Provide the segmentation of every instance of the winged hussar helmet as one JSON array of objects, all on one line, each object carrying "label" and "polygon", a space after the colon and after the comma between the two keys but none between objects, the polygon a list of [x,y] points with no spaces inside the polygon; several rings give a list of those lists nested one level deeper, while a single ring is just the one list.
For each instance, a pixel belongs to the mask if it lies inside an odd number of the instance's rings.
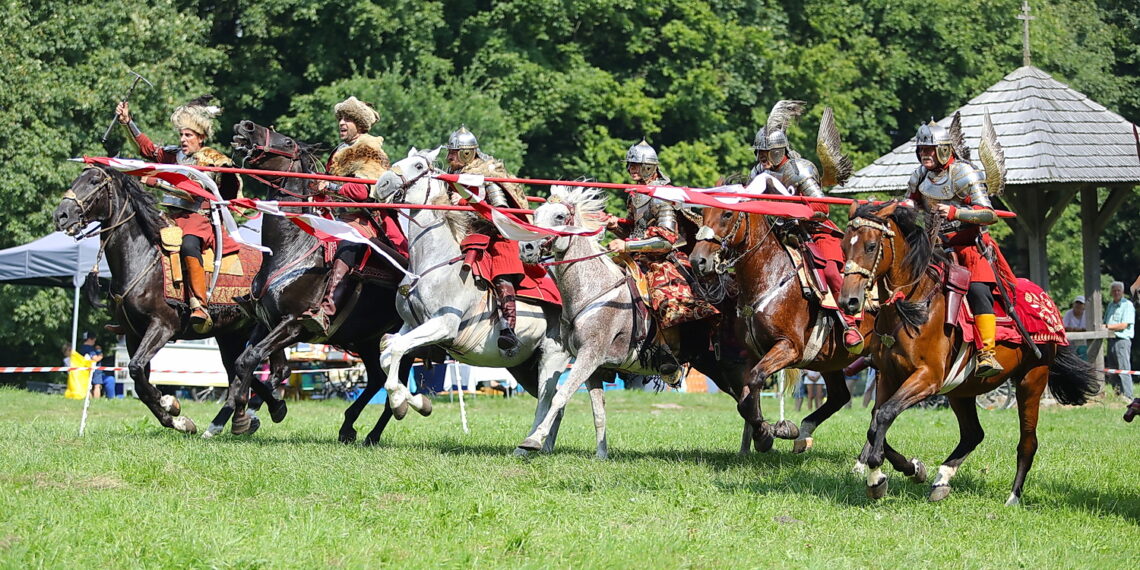
[{"label": "winged hussar helmet", "polygon": [[786,132],[788,127],[793,120],[804,112],[806,103],[802,101],[790,100],[781,100],[776,103],[770,112],[767,122],[756,134],[752,148],[757,151],[768,151],[771,164],[776,165],[780,164],[788,154],[788,140]]}]

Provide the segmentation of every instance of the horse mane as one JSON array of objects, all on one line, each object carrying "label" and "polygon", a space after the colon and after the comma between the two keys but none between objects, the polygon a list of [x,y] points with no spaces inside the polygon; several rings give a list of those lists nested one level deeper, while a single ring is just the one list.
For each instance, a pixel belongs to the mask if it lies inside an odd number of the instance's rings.
[{"label": "horse mane", "polygon": [[118,185],[131,208],[135,212],[134,217],[144,236],[153,244],[158,244],[160,240],[159,230],[168,225],[164,216],[157,206],[157,199],[152,193],[144,189],[137,178],[109,167],[96,166]]},{"label": "horse mane", "polygon": [[[915,207],[898,205],[892,214],[886,217],[895,222],[903,235],[908,247],[902,262],[909,272],[908,280],[912,282],[918,280],[932,263],[943,263],[949,260],[945,254],[935,246],[928,231],[919,221],[921,212]],[[886,225],[888,220],[878,215],[881,210],[894,202],[883,204],[865,204],[856,209],[855,218],[863,218]]]},{"label": "horse mane", "polygon": [[572,223],[589,230],[594,230],[601,226],[606,202],[605,198],[600,189],[588,187],[561,185],[553,185],[551,189],[551,194],[547,201],[551,203],[561,203],[567,205],[574,214]]}]

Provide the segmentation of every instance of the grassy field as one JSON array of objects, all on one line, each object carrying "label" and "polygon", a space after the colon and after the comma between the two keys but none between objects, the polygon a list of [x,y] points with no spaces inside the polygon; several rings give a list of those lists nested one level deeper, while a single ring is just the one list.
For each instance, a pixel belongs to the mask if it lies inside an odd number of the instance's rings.
[{"label": "grassy field", "polygon": [[[1137,489],[1140,427],[1120,422],[1121,405],[1044,410],[1039,431],[1041,446],[1020,507],[1003,507],[1014,473],[1016,410],[982,412],[988,438],[959,471],[952,496],[937,505],[926,502],[927,485],[913,485],[893,472],[889,497],[873,504],[849,470],[865,436],[868,414],[860,408],[843,410],[816,432],[816,447],[807,455],[791,455],[789,441],[765,455],[737,456],[740,421],[724,395],[608,393],[611,460],[594,461],[592,422],[584,393],[571,401],[556,453],[524,461],[508,455],[530,425],[533,399],[469,399],[470,435],[461,433],[457,405],[438,399],[433,417],[393,422],[378,448],[348,447],[334,442],[342,406],[331,402],[296,402],[283,424],[267,424],[251,439],[224,435],[208,441],[162,429],[138,401],[95,401],[86,437],[76,436],[81,403],[20,391],[0,391],[0,568],[105,568],[154,567],[285,568],[412,566],[417,567],[844,567],[1137,567],[1140,529],[1140,493]],[[954,416],[946,410],[910,410],[894,425],[892,444],[934,466],[950,451],[958,435]],[[185,404],[185,411],[203,427],[215,405]],[[380,409],[370,409],[366,416],[370,424]]]}]

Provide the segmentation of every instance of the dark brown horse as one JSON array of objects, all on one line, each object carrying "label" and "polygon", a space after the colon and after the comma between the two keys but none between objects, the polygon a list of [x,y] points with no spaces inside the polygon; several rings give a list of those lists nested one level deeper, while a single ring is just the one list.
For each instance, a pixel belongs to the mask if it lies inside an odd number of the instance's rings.
[{"label": "dark brown horse", "polygon": [[775,436],[795,440],[793,450],[802,453],[813,445],[813,431],[851,399],[842,369],[854,360],[841,342],[842,327],[835,312],[821,309],[818,302],[805,297],[793,262],[780,239],[771,219],[764,216],[706,207],[698,242],[690,257],[694,270],[704,277],[717,276],[728,277],[729,272],[734,272],[739,291],[737,308],[740,315],[738,336],[760,361],[752,369],[738,406],[739,414],[757,430],[772,432],[773,427],[764,420],[758,398],[764,382],[770,375],[789,367],[806,368],[822,372],[827,388],[825,403],[805,418],[797,430],[793,424],[776,427]]},{"label": "dark brown horse", "polygon": [[885,457],[895,469],[914,479],[925,479],[925,466],[916,459],[908,460],[886,442],[886,433],[900,412],[934,394],[945,393],[958,420],[960,432],[960,442],[940,467],[929,496],[931,502],[943,499],[951,492],[950,480],[964,460],[984,438],[977,414],[976,396],[994,389],[1010,378],[1016,386],[1020,428],[1016,475],[1006,505],[1019,504],[1025,479],[1038,446],[1036,432],[1040,400],[1047,384],[1058,403],[1080,405],[1100,390],[1094,370],[1069,347],[1051,343],[1037,343],[1040,355],[1022,346],[1000,343],[995,353],[1005,372],[987,379],[972,374],[973,346],[964,346],[962,329],[947,323],[947,301],[939,271],[931,271],[932,264],[944,264],[947,260],[925,229],[917,224],[918,211],[891,201],[886,205],[864,205],[854,213],[843,241],[847,262],[840,304],[851,313],[867,308],[879,311],[868,345],[878,371],[876,403],[866,445],[855,467],[867,466],[867,495],[875,499],[885,496],[888,478],[880,470]]},{"label": "dark brown horse", "polygon": [[[353,425],[366,405],[385,383],[386,376],[379,365],[379,341],[383,334],[397,331],[402,323],[395,310],[396,279],[386,282],[367,280],[359,285],[360,291],[340,307],[344,318],[329,337],[319,337],[302,326],[301,315],[316,303],[323,291],[328,269],[318,240],[281,216],[265,216],[262,227],[262,243],[274,251],[263,264],[252,286],[256,315],[269,329],[268,334],[243,352],[237,363],[237,376],[244,386],[250,384],[254,367],[267,355],[297,342],[321,342],[338,346],[356,353],[364,363],[368,381],[363,393],[346,409],[338,437],[344,443],[355,441],[357,433]],[[235,153],[246,167],[287,172],[316,172],[321,166],[314,154],[316,148],[249,121],[241,121],[234,126]],[[270,189],[267,198],[273,200],[308,200],[313,197],[307,179],[269,177],[260,179]],[[247,403],[242,390],[231,390],[231,397],[210,426],[210,430],[221,431],[232,413],[235,433],[243,432],[244,412]],[[393,411],[386,405],[380,419],[364,440],[365,445],[377,443]],[[401,381],[406,382],[411,360],[400,367]]]},{"label": "dark brown horse", "polygon": [[[133,177],[103,166],[92,166],[84,170],[72,184],[53,214],[57,228],[75,236],[92,221],[100,222],[104,249],[112,272],[111,293],[116,302],[113,310],[116,320],[124,325],[127,345],[131,358],[128,368],[140,398],[163,426],[191,434],[198,431],[193,421],[182,415],[180,405],[174,396],[164,396],[149,382],[150,360],[170,340],[216,337],[227,373],[233,378],[236,359],[255,332],[255,322],[235,305],[210,305],[208,309],[215,324],[207,334],[196,333],[189,325],[189,307],[184,303],[168,301],[164,296],[159,230],[166,225],[151,193],[143,189]],[[275,422],[283,419],[286,413],[285,403],[275,398],[270,388],[260,381],[252,385],[256,393],[264,399]],[[278,383],[289,374],[282,351],[265,354],[271,357],[273,379]],[[255,425],[260,422],[254,417],[249,420]],[[99,304],[98,298],[91,298],[92,304]]]}]

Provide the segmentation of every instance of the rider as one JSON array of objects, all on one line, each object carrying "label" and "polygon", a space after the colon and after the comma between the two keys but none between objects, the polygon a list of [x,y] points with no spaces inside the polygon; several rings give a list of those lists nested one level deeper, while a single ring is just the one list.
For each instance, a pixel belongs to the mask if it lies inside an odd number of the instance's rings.
[{"label": "rider", "polygon": [[[630,192],[627,199],[628,219],[610,218],[606,227],[620,237],[609,242],[608,249],[615,252],[628,252],[645,271],[649,287],[649,301],[663,332],[677,325],[717,315],[719,311],[711,304],[694,294],[682,271],[691,272],[687,256],[679,249],[686,244],[678,226],[677,211],[670,202],[641,193]],[[669,186],[671,181],[660,169],[656,151],[644,139],[629,148],[625,160],[632,183],[650,186]]]},{"label": "rider", "polygon": [[[325,169],[332,176],[353,177],[365,179],[376,179],[390,167],[390,161],[382,146],[384,137],[368,134],[371,128],[380,118],[378,112],[370,105],[352,96],[334,106],[341,144],[332,152]],[[337,242],[336,251],[321,300],[318,305],[302,314],[302,324],[315,333],[327,335],[338,310],[338,300],[342,300],[346,288],[342,286],[344,279],[351,269],[362,263],[369,248],[367,244],[342,241]],[[340,209],[337,213],[338,219],[347,222],[365,237],[384,243],[380,237],[384,236],[397,252],[407,257],[406,241],[397,222],[390,214],[382,213],[375,218],[365,209]],[[338,183],[319,181],[311,186],[321,192],[331,192],[355,202],[369,201],[370,185],[356,182]]]},{"label": "rider", "polygon": [[[519,346],[519,340],[514,330],[517,324],[516,305],[516,287],[525,274],[517,242],[503,237],[492,230],[485,233],[491,239],[487,247],[487,252],[491,259],[491,279],[499,303],[501,319],[498,347],[505,354],[513,354]],[[464,125],[449,135],[447,146],[447,171],[453,174],[466,173],[494,177],[511,178],[502,162],[480,151],[477,139]],[[516,183],[486,183],[487,201],[496,208],[528,208],[525,194]]]},{"label": "rider", "polygon": [[[824,197],[817,168],[811,161],[803,158],[789,146],[784,124],[774,124],[770,121],[756,133],[753,147],[757,160],[749,175],[749,183],[766,172],[778,179],[792,194],[810,197]],[[813,253],[818,252],[825,264],[823,271],[827,286],[837,295],[842,286],[842,268],[844,260],[841,243],[842,232],[829,218],[829,205],[813,201],[810,206],[814,214],[806,227],[814,244]],[[856,316],[848,315],[842,311],[836,311],[843,320],[845,329],[843,339],[846,349],[853,354],[862,353],[864,340],[858,329]],[[784,109],[791,109],[788,119],[802,112],[802,102],[779,101],[773,109],[773,115]]]},{"label": "rider", "polygon": [[[971,273],[967,298],[983,348],[976,355],[977,374],[983,378],[1000,374],[1003,370],[994,353],[996,330],[993,290],[999,278],[1011,285],[1016,281],[1006,261],[985,227],[998,221],[989,196],[983,175],[969,162],[957,156],[951,132],[933,122],[920,127],[916,137],[916,155],[920,164],[908,182],[908,195],[939,223],[942,242],[956,253],[959,260]],[[994,267],[983,257],[983,247],[993,252]],[[994,266],[998,268],[996,276]]]},{"label": "rider", "polygon": [[[204,199],[163,183],[157,178],[144,176],[140,179],[144,184],[161,187],[164,193],[160,204],[167,208],[167,214],[182,231],[180,256],[188,277],[187,282],[190,292],[191,324],[198,333],[205,333],[212,327],[212,320],[205,307],[207,288],[202,259],[202,250],[215,247],[215,231],[205,212],[210,208]],[[205,96],[177,108],[170,118],[181,139],[178,146],[156,146],[138,127],[132,119],[128,102],[119,102],[116,111],[118,121],[127,128],[142,157],[153,162],[218,167],[234,167],[232,160],[220,152],[204,145],[214,135],[215,118],[220,112],[219,107],[207,105],[211,97]],[[242,183],[239,176],[228,173],[210,173],[224,198],[234,198],[240,195]],[[224,234],[221,255],[237,252],[239,245]]]}]

